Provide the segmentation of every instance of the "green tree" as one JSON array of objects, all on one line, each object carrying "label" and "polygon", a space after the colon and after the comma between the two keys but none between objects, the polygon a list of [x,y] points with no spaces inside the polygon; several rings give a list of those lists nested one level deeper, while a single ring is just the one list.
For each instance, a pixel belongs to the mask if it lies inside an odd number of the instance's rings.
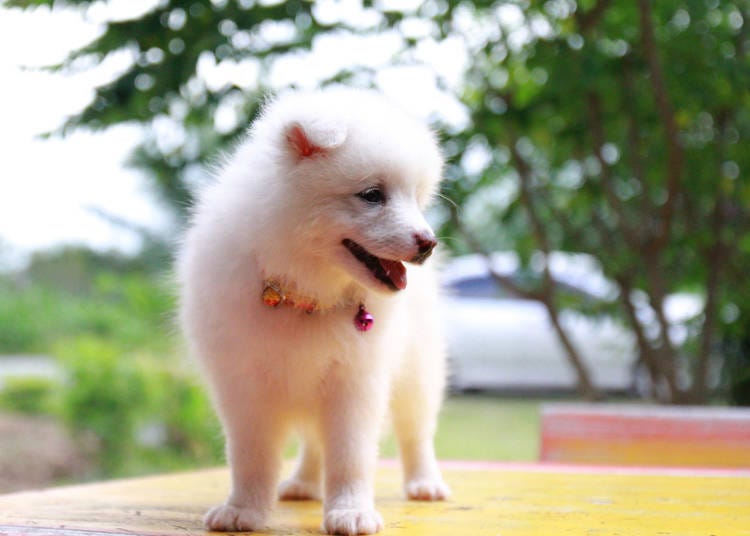
[{"label": "green tree", "polygon": [[[465,98],[473,113],[474,125],[465,135],[464,147],[481,144],[491,152],[491,162],[470,187],[461,179],[461,170],[454,170],[450,195],[463,206],[500,184],[508,184],[511,192],[495,216],[512,230],[516,248],[523,252],[580,251],[594,255],[618,288],[619,310],[635,334],[642,361],[653,379],[655,396],[665,401],[696,402],[705,401],[723,317],[728,322],[745,285],[741,267],[748,262],[748,154],[746,141],[750,131],[748,49],[748,2],[703,1],[618,2],[603,0],[595,2],[527,2],[519,24],[473,46]],[[689,344],[678,346],[667,310],[668,295],[681,290],[695,291],[705,298],[703,310],[694,320]],[[546,264],[537,297],[555,310],[557,297]],[[475,20],[482,21],[491,12],[478,9]]]},{"label": "green tree", "polygon": [[[577,371],[583,391],[592,398],[598,395],[559,318],[562,299],[545,260],[552,251],[586,252],[597,258],[618,289],[611,302],[599,304],[623,318],[633,331],[643,364],[653,380],[653,395],[664,402],[704,401],[708,395],[709,377],[724,324],[748,325],[744,273],[750,253],[748,204],[750,200],[748,135],[750,131],[747,0],[617,0],[548,0],[484,1],[431,0],[400,10],[365,2],[366,22],[338,18],[321,9],[322,2],[231,0],[163,0],[151,11],[130,20],[109,22],[101,36],[57,67],[64,69],[85,60],[97,62],[122,49],[132,54],[132,65],[112,82],[99,88],[90,105],[61,128],[100,128],[131,120],[149,127],[132,161],[150,171],[159,192],[180,213],[190,201],[189,185],[200,177],[201,164],[237,135],[256,112],[276,60],[312,46],[321,36],[396,31],[402,45],[397,60],[410,61],[410,52],[424,42],[459,38],[471,59],[459,96],[471,112],[471,122],[462,131],[447,130],[445,147],[449,160],[445,192],[459,208],[446,207],[444,232],[464,237],[455,247],[482,251],[511,246],[526,260],[542,259],[537,286],[515,291],[544,303]],[[688,345],[675,338],[667,308],[669,295],[686,289],[704,297],[703,311],[691,322]],[[211,87],[199,73],[201,63],[257,68],[258,76],[246,84],[231,82]],[[5,5],[21,7],[68,5],[85,10],[90,0],[6,0]],[[354,65],[326,81],[348,78],[365,85],[373,80],[373,70]],[[466,154],[483,155],[482,169],[468,165]],[[416,17],[427,25],[423,35],[408,30]],[[220,125],[217,116],[229,108],[235,120]],[[175,134],[167,138],[156,135],[166,124]]]}]

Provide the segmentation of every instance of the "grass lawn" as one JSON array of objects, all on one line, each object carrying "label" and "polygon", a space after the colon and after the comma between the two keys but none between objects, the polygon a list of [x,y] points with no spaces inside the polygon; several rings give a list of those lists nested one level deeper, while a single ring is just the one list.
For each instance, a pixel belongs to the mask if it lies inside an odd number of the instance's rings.
[{"label": "grass lawn", "polygon": [[[539,435],[539,410],[541,401],[533,399],[516,399],[477,395],[456,395],[448,398],[443,406],[436,441],[436,448],[439,458],[446,459],[513,461],[532,461],[537,459]],[[381,451],[382,457],[395,457],[397,453],[395,441],[390,433],[384,440]]]}]

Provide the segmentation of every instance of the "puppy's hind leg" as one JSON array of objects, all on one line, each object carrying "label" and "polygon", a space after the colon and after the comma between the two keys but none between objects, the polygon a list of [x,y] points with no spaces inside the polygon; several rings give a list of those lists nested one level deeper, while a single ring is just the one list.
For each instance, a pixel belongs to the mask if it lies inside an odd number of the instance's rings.
[{"label": "puppy's hind leg", "polygon": [[318,436],[308,428],[302,431],[304,442],[301,448],[301,452],[297,467],[293,475],[279,486],[279,499],[284,500],[305,500],[321,498],[321,477],[322,471],[320,442]]},{"label": "puppy's hind leg", "polygon": [[391,410],[394,429],[399,445],[400,454],[404,475],[404,489],[408,498],[414,500],[444,500],[450,495],[450,489],[443,481],[435,454],[433,441],[437,425],[437,419],[442,399],[444,377],[438,361],[433,370],[418,373],[414,370],[398,380],[391,399]]}]

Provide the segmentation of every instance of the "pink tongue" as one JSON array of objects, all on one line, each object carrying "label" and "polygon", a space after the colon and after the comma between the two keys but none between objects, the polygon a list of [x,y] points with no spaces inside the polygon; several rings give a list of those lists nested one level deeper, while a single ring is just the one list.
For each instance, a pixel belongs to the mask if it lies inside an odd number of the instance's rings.
[{"label": "pink tongue", "polygon": [[407,286],[406,270],[405,266],[399,261],[395,261],[383,259],[379,259],[381,266],[387,275],[398,289],[403,290]]}]

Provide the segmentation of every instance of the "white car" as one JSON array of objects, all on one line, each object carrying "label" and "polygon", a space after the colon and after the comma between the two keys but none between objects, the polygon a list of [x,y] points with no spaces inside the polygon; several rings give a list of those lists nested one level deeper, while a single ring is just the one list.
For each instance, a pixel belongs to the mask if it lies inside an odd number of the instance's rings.
[{"label": "white car", "polygon": [[[545,307],[539,302],[520,298],[498,284],[489,273],[486,258],[478,255],[471,255],[448,261],[442,272],[442,281],[445,291],[442,314],[446,331],[450,364],[450,387],[456,390],[574,390],[577,383],[576,374],[550,322]],[[596,387],[606,391],[633,391],[638,380],[637,350],[632,333],[622,324],[610,316],[591,317],[568,309],[560,313],[561,321],[584,362]],[[614,300],[618,294],[615,286],[603,276],[595,259],[584,254],[553,253],[550,257],[550,270],[561,292],[587,300]],[[524,278],[535,277],[533,271],[521,272],[518,257],[513,253],[494,254],[492,260],[495,271],[522,283]],[[695,297],[679,303],[679,311],[667,311],[667,316],[682,320],[695,313]]]}]

